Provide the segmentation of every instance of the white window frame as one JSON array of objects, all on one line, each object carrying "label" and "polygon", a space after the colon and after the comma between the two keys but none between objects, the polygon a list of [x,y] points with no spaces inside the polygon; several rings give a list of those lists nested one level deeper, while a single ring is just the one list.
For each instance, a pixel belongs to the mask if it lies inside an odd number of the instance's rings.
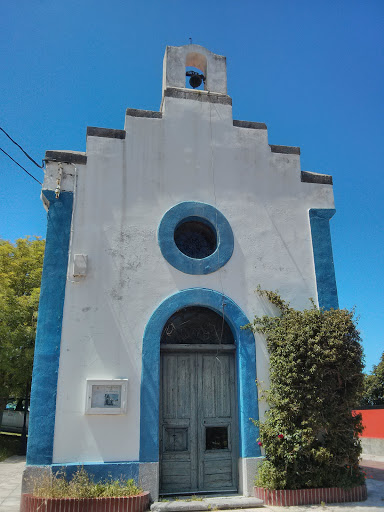
[{"label": "white window frame", "polygon": [[[118,414],[126,414],[127,410],[128,379],[101,379],[97,380],[91,379],[87,379],[86,384],[86,397],[85,414],[96,414],[100,415],[111,414],[115,415]],[[119,408],[97,407],[92,407],[92,386],[121,386],[120,406]]]}]

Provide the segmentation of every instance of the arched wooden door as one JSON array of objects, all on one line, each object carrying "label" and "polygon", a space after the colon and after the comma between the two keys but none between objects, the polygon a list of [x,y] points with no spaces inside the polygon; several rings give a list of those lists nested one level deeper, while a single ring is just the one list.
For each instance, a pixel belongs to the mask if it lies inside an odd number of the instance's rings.
[{"label": "arched wooden door", "polygon": [[160,494],[192,493],[225,492],[237,491],[237,454],[238,443],[236,402],[235,347],[232,333],[224,318],[209,309],[195,306],[182,309],[171,317],[164,328],[161,339],[160,443]]}]

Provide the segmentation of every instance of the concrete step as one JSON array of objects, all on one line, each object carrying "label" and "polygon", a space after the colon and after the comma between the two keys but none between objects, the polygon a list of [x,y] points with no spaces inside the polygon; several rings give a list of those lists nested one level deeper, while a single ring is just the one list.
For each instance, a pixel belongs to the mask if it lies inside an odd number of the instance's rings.
[{"label": "concrete step", "polygon": [[170,501],[162,501],[154,502],[151,506],[151,512],[186,512],[207,511],[212,512],[218,510],[230,510],[234,512],[237,510],[258,508],[263,506],[263,501],[257,498],[251,497],[235,496],[202,498],[193,496],[192,498],[176,499],[170,498]]}]

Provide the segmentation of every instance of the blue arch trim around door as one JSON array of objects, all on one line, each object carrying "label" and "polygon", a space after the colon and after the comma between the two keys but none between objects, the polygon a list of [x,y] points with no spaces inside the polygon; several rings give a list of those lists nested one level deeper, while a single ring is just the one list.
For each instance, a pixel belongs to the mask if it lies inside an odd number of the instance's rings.
[{"label": "blue arch trim around door", "polygon": [[239,457],[256,457],[261,455],[260,448],[256,442],[258,431],[250,419],[258,420],[258,399],[256,381],[256,359],[255,340],[252,331],[242,329],[249,321],[243,311],[233,300],[217,291],[203,288],[192,288],[177,292],[163,301],[154,312],[148,322],[144,334],[142,356],[141,394],[140,403],[140,462],[159,462],[159,402],[160,380],[160,339],[163,327],[170,316],[181,308],[197,305],[209,308],[222,315],[224,303],[224,315],[233,332],[236,344],[237,383],[239,426]]}]

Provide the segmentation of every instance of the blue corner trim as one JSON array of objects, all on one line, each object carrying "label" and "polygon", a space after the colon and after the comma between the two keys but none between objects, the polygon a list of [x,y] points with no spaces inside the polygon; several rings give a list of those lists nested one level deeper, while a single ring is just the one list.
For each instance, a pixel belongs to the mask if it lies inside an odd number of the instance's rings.
[{"label": "blue corner trim", "polygon": [[221,315],[224,307],[225,317],[233,332],[236,344],[237,379],[239,427],[239,457],[256,457],[261,455],[260,449],[256,442],[258,432],[250,419],[258,420],[258,399],[256,383],[256,359],[255,340],[253,334],[250,330],[244,330],[240,328],[250,322],[238,305],[228,297],[214,290],[202,288],[193,288],[180,291],[164,300],[153,313],[147,324],[143,339],[140,414],[140,462],[159,462],[159,399],[160,377],[160,339],[163,327],[171,315],[182,308],[195,305],[208,307]]},{"label": "blue corner trim", "polygon": [[[190,201],[180,203],[174,206],[165,213],[160,223],[158,231],[158,242],[162,253],[165,259],[175,268],[185,273],[195,275],[212,273],[225,265],[232,255],[234,247],[234,239],[231,227],[224,215],[214,207],[208,204]],[[217,245],[215,252],[206,258],[198,259],[191,258],[182,253],[175,244],[174,237],[174,231],[181,221],[191,218],[198,217],[208,222],[216,229]]]},{"label": "blue corner trim", "polygon": [[89,475],[93,478],[95,482],[102,481],[110,479],[114,480],[119,479],[125,480],[134,479],[137,484],[139,477],[139,463],[135,461],[133,462],[99,463],[52,464],[52,471],[54,474],[59,473],[64,473],[67,478],[71,478],[75,472],[83,468],[84,468]]},{"label": "blue corner trim", "polygon": [[335,213],[336,209],[310,209],[309,213],[314,259],[318,299],[319,307],[327,310],[332,309],[338,309],[339,306],[333,258],[330,228],[329,221]]},{"label": "blue corner trim", "polygon": [[57,381],[59,362],[63,311],[65,292],[73,198],[72,192],[61,192],[57,200],[53,191],[43,190],[44,195],[50,203],[48,215],[45,254],[44,258],[35,346],[31,396],[27,458],[27,465],[48,465],[52,463],[56,403]]}]

